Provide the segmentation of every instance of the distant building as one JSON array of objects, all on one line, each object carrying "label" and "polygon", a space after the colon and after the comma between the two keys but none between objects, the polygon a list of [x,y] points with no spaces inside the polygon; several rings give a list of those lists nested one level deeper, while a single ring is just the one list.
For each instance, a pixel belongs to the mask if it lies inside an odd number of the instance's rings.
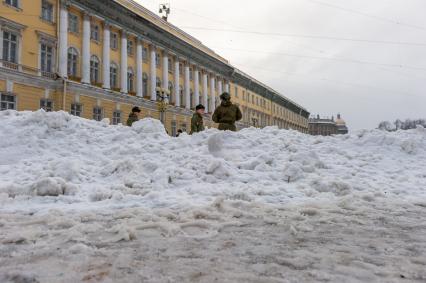
[{"label": "distant building", "polygon": [[339,115],[338,113],[336,121],[334,117],[330,118],[321,118],[318,114],[317,117],[311,117],[309,120],[309,133],[312,135],[318,135],[327,136],[339,134],[346,134],[348,133],[348,129],[346,125],[346,122],[342,119],[340,113]]},{"label": "distant building", "polygon": [[341,118],[341,114],[338,114],[335,122],[337,126],[337,134],[347,134],[349,132],[345,121]]}]

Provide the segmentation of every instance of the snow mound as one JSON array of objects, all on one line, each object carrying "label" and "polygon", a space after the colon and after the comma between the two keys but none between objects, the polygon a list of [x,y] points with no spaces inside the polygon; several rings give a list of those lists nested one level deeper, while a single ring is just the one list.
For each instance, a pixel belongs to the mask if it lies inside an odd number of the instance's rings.
[{"label": "snow mound", "polygon": [[42,110],[35,112],[0,111],[0,191],[3,210],[26,209],[39,210],[55,208],[68,209],[142,206],[148,208],[167,208],[181,209],[206,205],[219,198],[250,203],[281,204],[309,199],[323,199],[352,197],[365,201],[392,196],[399,197],[426,196],[426,131],[421,127],[410,131],[386,132],[377,130],[356,132],[350,135],[331,137],[313,137],[295,131],[279,130],[276,126],[263,129],[248,128],[236,133],[219,131],[211,129],[194,136],[185,135],[180,138],[169,137],[160,121],[148,118],[134,123],[132,127],[109,125],[107,120],[98,122],[75,117],[63,112],[47,113]]}]

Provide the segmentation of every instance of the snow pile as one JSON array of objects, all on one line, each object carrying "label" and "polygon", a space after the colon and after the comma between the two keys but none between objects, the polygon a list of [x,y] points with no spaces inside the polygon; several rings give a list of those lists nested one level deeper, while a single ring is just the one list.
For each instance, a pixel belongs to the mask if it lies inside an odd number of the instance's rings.
[{"label": "snow pile", "polygon": [[[393,282],[397,279],[426,280],[426,263],[424,259],[426,225],[420,223],[426,216],[426,130],[422,127],[408,131],[386,132],[377,130],[356,132],[350,135],[331,137],[315,137],[271,127],[260,130],[252,128],[233,133],[210,129],[194,136],[169,137],[158,120],[147,119],[134,123],[133,127],[108,125],[107,121],[97,122],[74,117],[64,113],[0,111],[0,255],[0,281],[35,280],[42,282],[117,281],[135,282],[194,281],[266,282],[297,281],[326,281],[343,282],[349,276],[356,281],[380,281]],[[64,259],[70,264],[67,273],[62,263]],[[33,270],[36,277],[22,270]],[[132,265],[144,261],[143,267]],[[386,241],[375,241],[385,236]],[[194,270],[198,263],[201,270]],[[391,260],[386,256],[393,253]]]},{"label": "snow pile", "polygon": [[[379,131],[361,131],[349,136],[325,137],[314,137],[270,127],[262,130],[246,129],[237,133],[222,132],[212,129],[198,135],[169,138],[159,120],[147,119],[135,123],[133,127],[112,126],[71,116],[64,112],[47,113],[42,111],[32,112],[1,111],[0,116],[1,121],[0,136],[0,192],[10,197],[2,209],[42,209],[47,203],[63,209],[90,208],[89,202],[100,202],[106,206],[117,204],[133,206],[137,204],[146,207],[181,207],[207,205],[219,197],[232,199],[242,195],[248,200],[272,204],[303,201],[307,198],[325,198],[367,194],[396,195],[400,197],[426,196],[426,162],[426,132],[420,127],[415,130],[390,133]],[[42,200],[42,207],[37,197],[57,197],[62,195],[66,198]],[[27,198],[16,198],[20,195],[28,195]]]}]

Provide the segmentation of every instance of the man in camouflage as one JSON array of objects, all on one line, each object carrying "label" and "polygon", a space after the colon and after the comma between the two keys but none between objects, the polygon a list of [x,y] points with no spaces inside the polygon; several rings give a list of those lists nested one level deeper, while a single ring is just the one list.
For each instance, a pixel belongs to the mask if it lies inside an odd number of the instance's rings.
[{"label": "man in camouflage", "polygon": [[212,119],[215,123],[219,123],[219,130],[227,131],[225,130],[233,131],[237,130],[235,123],[242,119],[242,114],[238,106],[234,105],[231,101],[231,97],[229,93],[225,92],[220,96],[221,100],[221,105],[217,107],[212,117]]},{"label": "man in camouflage", "polygon": [[191,130],[190,134],[197,133],[203,131],[204,131],[203,116],[205,109],[205,107],[201,104],[200,104],[196,106],[196,111],[193,115],[192,119],[191,120]]},{"label": "man in camouflage", "polygon": [[129,115],[127,122],[127,126],[131,127],[133,123],[138,121],[139,119],[138,115],[141,111],[139,107],[135,106],[136,107],[133,107],[132,111]]}]

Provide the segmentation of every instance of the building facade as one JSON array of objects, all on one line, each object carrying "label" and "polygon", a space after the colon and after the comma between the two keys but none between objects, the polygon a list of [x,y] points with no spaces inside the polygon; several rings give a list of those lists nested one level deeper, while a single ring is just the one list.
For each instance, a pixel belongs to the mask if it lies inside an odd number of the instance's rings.
[{"label": "building facade", "polygon": [[[132,0],[3,0],[0,4],[0,77],[1,109],[34,110],[42,108],[48,111],[64,110],[74,115],[97,120],[108,118],[115,124],[124,123],[132,107],[136,105],[142,108],[142,117],[151,117],[161,119],[169,133],[174,135],[178,129],[189,130],[190,118],[196,105],[200,103],[205,105],[208,113],[212,113],[220,102],[219,95],[225,91],[230,93],[234,102],[239,105],[243,113],[243,120],[239,123],[238,128],[253,126],[260,127],[275,125],[281,128],[290,128],[307,133],[309,112],[294,102],[234,67],[226,60],[186,33],[157,16]],[[215,127],[207,113],[206,126]]]},{"label": "building facade", "polygon": [[332,118],[321,118],[319,114],[317,117],[313,117],[309,118],[309,134],[314,135],[318,135],[327,136],[339,134],[348,134],[348,129],[346,125],[346,122],[342,119],[340,114],[338,113],[336,121],[333,116]]}]

